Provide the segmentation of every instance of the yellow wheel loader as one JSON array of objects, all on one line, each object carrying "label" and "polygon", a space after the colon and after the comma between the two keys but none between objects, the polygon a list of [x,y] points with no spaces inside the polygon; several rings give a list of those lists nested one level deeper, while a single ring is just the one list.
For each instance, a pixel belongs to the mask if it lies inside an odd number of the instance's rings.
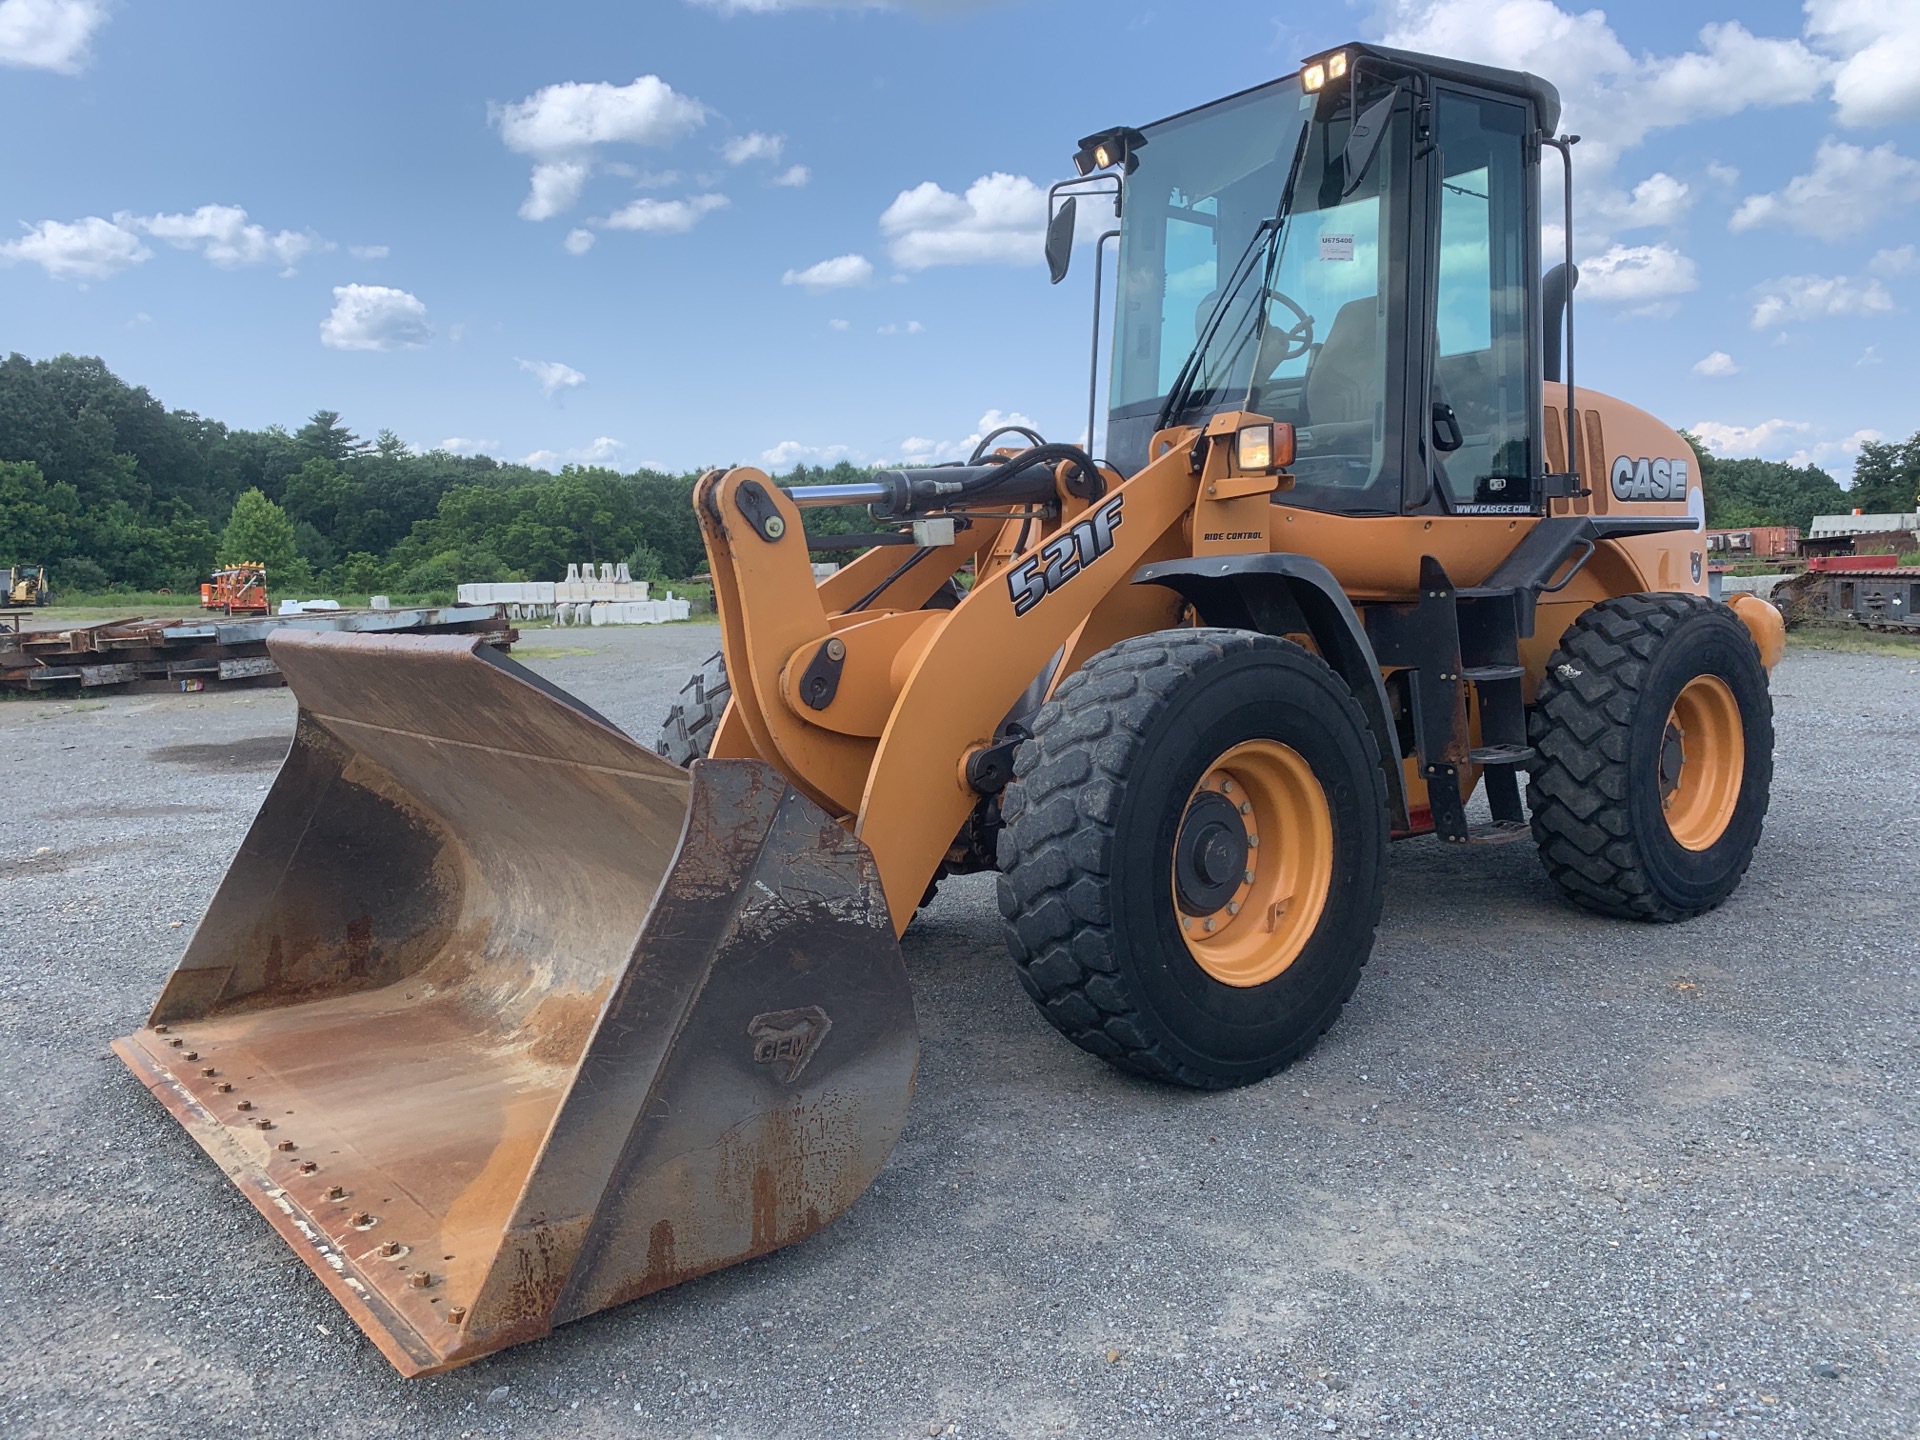
[{"label": "yellow wheel loader", "polygon": [[[288,760],[147,1025],[115,1047],[406,1374],[431,1373],[814,1233],[861,1194],[902,1130],[917,1065],[917,1033],[898,938],[941,875],[993,869],[1018,979],[1071,1041],[1127,1070],[1203,1089],[1253,1083],[1287,1066],[1336,1020],[1370,954],[1390,839],[1427,835],[1458,846],[1530,839],[1573,902],[1625,918],[1676,922],[1724,902],[1750,863],[1767,805],[1773,748],[1767,675],[1783,640],[1776,611],[1706,598],[1700,481],[1689,445],[1653,416],[1571,383],[1570,264],[1541,273],[1541,156],[1569,157],[1554,89],[1536,76],[1350,44],[1267,86],[1083,142],[1048,238],[1055,278],[1065,271],[1080,201],[1117,207],[1118,263],[1105,458],[1028,433],[989,436],[967,464],[886,471],[859,485],[784,489],[752,467],[709,472],[695,489],[723,633],[724,665],[694,680],[657,756],[571,697],[472,639],[280,632],[269,644],[301,707]],[[875,519],[858,558],[821,582],[809,567],[808,509],[859,502]]]}]

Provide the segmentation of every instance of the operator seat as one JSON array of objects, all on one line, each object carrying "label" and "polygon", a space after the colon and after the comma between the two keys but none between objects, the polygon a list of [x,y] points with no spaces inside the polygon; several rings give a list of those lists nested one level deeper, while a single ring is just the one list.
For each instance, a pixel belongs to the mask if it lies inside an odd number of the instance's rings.
[{"label": "operator seat", "polygon": [[1313,449],[1320,454],[1369,452],[1376,408],[1383,388],[1377,349],[1378,296],[1365,296],[1342,305],[1309,368],[1305,380],[1305,415]]}]

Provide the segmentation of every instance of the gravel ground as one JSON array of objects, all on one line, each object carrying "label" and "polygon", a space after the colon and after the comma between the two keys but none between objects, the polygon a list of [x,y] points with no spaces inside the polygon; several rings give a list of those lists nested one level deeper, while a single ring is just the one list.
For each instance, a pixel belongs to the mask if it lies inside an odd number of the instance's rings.
[{"label": "gravel ground", "polygon": [[[6,1435],[327,1436],[953,1436],[1914,1437],[1920,1425],[1920,946],[1915,945],[1920,657],[1793,651],[1775,677],[1781,741],[1773,810],[1758,860],[1733,904],[1683,928],[1592,919],[1557,902],[1527,846],[1461,853],[1424,840],[1396,847],[1378,950],[1347,1016],[1306,1061],[1272,1082],[1227,1095],[1186,1094],[1126,1079],[1064,1043],[1017,989],[984,877],[950,882],[904,942],[925,1042],[919,1090],[908,1132],[872,1191],[819,1237],[432,1380],[401,1382],[255,1212],[105,1049],[143,1018],[268,785],[295,718],[285,690],[0,704],[0,1421]],[[644,738],[716,634],[701,626],[531,634],[529,663]]]}]

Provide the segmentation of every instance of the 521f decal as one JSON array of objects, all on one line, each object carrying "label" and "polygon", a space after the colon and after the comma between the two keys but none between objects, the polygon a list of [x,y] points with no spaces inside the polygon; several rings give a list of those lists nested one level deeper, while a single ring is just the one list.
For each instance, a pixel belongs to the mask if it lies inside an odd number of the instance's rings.
[{"label": "521f decal", "polygon": [[1113,532],[1121,526],[1124,496],[1116,494],[1067,531],[1047,541],[1036,554],[1015,564],[1008,573],[1008,584],[1016,616],[1024,616],[1043,600],[1113,548]]}]

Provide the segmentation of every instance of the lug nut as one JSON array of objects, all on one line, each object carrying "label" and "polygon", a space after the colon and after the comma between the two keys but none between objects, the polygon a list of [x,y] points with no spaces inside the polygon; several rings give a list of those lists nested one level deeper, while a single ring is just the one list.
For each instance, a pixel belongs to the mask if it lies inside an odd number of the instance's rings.
[{"label": "lug nut", "polygon": [[1229,901],[1226,908],[1230,916],[1238,915],[1241,907],[1237,901]]},{"label": "lug nut", "polygon": [[1249,814],[1252,808],[1250,802],[1243,801],[1238,805],[1239,813],[1243,814]]},{"label": "lug nut", "polygon": [[318,1168],[317,1162],[310,1160],[304,1160],[299,1163],[298,1168],[299,1172],[303,1174],[311,1174],[316,1172]]},{"label": "lug nut", "polygon": [[401,1247],[398,1241],[388,1240],[381,1243],[378,1248],[377,1253],[383,1257],[392,1257],[398,1255]]},{"label": "lug nut", "polygon": [[1248,884],[1253,883],[1255,876],[1255,872],[1251,870],[1247,870],[1243,872],[1243,883]]},{"label": "lug nut", "polygon": [[1214,931],[1215,927],[1215,921],[1212,917],[1208,917],[1204,922],[1204,927],[1205,931],[1210,933]]},{"label": "lug nut", "polygon": [[337,1184],[331,1186],[325,1191],[324,1199],[336,1201],[344,1198],[346,1193],[345,1188]]},{"label": "lug nut", "polygon": [[421,1289],[429,1288],[434,1282],[432,1276],[424,1270],[411,1273],[408,1283],[412,1288]]}]

